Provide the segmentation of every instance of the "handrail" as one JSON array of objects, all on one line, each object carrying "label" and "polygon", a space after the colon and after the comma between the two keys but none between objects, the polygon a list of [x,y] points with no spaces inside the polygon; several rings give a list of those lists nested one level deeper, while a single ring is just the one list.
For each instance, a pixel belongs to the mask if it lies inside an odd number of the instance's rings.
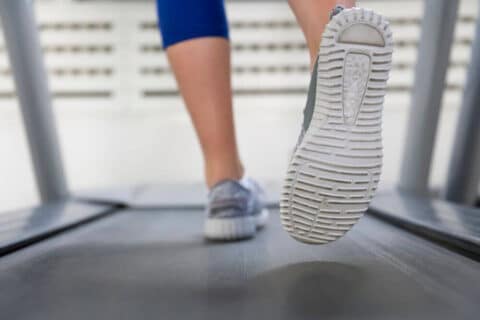
[{"label": "handrail", "polygon": [[459,0],[426,0],[420,41],[417,58],[418,63],[416,67],[414,84],[408,122],[407,134],[403,156],[399,188],[403,190],[421,195],[428,195],[428,185],[434,145],[445,84],[445,80],[449,62],[451,45],[453,40],[459,4]]},{"label": "handrail", "polygon": [[51,100],[47,76],[43,59],[32,3],[28,0],[0,0],[0,16],[16,87],[27,137],[37,185],[42,202],[56,201],[68,197],[68,191],[54,117],[51,104]]},{"label": "handrail", "polygon": [[477,202],[478,189],[480,180],[480,127],[479,125],[480,115],[480,22],[477,18],[476,26],[475,37],[472,47],[471,61],[469,69],[461,107],[457,124],[456,134],[451,155],[446,190],[446,200],[472,206]]}]

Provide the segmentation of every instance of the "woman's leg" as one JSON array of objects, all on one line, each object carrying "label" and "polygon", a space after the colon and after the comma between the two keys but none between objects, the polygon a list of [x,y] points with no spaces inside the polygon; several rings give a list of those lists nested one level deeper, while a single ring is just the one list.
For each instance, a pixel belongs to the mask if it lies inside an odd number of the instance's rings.
[{"label": "woman's leg", "polygon": [[347,8],[355,6],[355,0],[289,0],[290,7],[291,7],[304,34],[309,50],[312,69],[315,62],[324,28],[329,21],[331,10],[337,5],[341,5]]},{"label": "woman's leg", "polygon": [[192,0],[157,0],[159,20],[164,45],[181,93],[191,117],[199,139],[204,156],[206,180],[209,187],[222,180],[229,179],[238,179],[242,177],[243,170],[237,149],[232,108],[232,98],[230,74],[230,48],[228,38],[228,30],[224,7],[223,0],[210,0],[206,1]]},{"label": "woman's leg", "polygon": [[206,183],[210,187],[222,180],[229,179],[240,179],[244,173],[238,154],[236,142],[232,109],[232,98],[230,76],[230,53],[228,40],[220,38],[198,38],[170,46],[167,50],[169,61],[174,72],[182,95],[190,114],[200,142],[204,157],[205,165]]}]

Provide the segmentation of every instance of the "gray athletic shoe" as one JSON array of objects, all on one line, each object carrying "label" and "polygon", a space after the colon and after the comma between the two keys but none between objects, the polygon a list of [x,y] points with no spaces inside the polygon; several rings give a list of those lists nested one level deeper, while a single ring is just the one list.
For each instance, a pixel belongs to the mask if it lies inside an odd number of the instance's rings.
[{"label": "gray athletic shoe", "polygon": [[332,18],[325,28],[313,74],[306,106],[302,131],[288,168],[280,203],[281,220],[285,229],[293,238],[302,242],[316,244],[325,244],[340,238],[356,223],[366,210],[377,188],[382,166],[382,145],[381,128],[383,104],[391,64],[393,45],[392,36],[388,22],[380,15],[372,11],[358,8],[344,9],[338,6],[332,14]]},{"label": "gray athletic shoe", "polygon": [[255,235],[257,230],[265,225],[268,219],[269,212],[265,207],[264,193],[261,187],[254,181],[250,179],[245,179],[241,182],[233,180],[225,180],[218,183],[212,187],[209,193],[207,209],[206,208],[205,234],[206,238],[213,240],[221,240],[225,241],[242,239],[251,237]]},{"label": "gray athletic shoe", "polygon": [[[318,65],[319,61],[317,56],[312,72],[308,90],[307,99],[306,105],[303,111],[303,121],[299,137],[298,137],[296,146],[295,147],[295,151],[301,143],[306,132],[307,131],[313,117],[316,99],[317,84],[318,70]],[[330,19],[341,13],[345,9],[343,5],[338,5],[330,12]]]}]

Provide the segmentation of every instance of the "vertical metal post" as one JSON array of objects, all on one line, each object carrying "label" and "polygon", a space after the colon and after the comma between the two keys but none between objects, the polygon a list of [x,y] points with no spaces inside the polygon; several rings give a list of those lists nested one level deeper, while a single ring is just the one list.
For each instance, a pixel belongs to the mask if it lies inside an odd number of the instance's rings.
[{"label": "vertical metal post", "polygon": [[29,145],[38,188],[43,202],[58,200],[67,196],[68,192],[52,108],[46,73],[32,4],[30,0],[0,0],[0,16],[15,82]]},{"label": "vertical metal post", "polygon": [[445,196],[447,200],[468,205],[474,205],[476,201],[480,178],[480,20],[477,19],[475,39],[473,45],[470,65],[462,103],[457,124],[455,140],[450,162]]},{"label": "vertical metal post", "polygon": [[442,98],[445,85],[445,80],[449,62],[450,50],[453,39],[459,0],[426,0],[421,36],[419,44],[417,63],[407,130],[407,134],[404,151],[399,188],[411,192],[422,195],[428,194],[428,183],[433,150]]}]

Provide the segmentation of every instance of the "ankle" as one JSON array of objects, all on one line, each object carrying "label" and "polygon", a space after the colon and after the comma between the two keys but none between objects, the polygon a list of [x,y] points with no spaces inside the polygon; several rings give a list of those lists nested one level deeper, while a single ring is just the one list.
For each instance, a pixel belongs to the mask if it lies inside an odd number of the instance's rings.
[{"label": "ankle", "polygon": [[209,188],[213,187],[217,183],[224,180],[239,180],[243,177],[244,173],[243,167],[240,162],[230,165],[226,163],[222,163],[215,165],[206,165],[205,175],[206,183]]},{"label": "ankle", "polygon": [[351,8],[355,6],[355,0],[337,0],[336,2],[336,6],[340,6],[344,8]]}]

